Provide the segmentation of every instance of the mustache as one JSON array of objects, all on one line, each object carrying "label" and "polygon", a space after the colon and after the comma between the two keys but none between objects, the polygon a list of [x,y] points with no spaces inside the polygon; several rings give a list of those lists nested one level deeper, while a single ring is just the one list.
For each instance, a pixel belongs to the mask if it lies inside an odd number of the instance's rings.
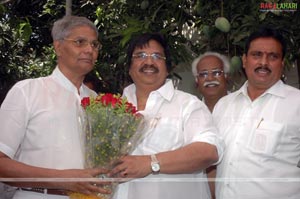
[{"label": "mustache", "polygon": [[154,71],[155,73],[159,72],[159,69],[155,66],[153,64],[149,65],[150,64],[144,64],[139,70],[139,72],[143,72],[145,70],[150,69]]},{"label": "mustache", "polygon": [[220,85],[220,82],[216,80],[212,80],[214,81],[205,81],[203,84],[204,88],[205,87],[210,84]]},{"label": "mustache", "polygon": [[267,66],[260,66],[256,68],[255,71],[256,72],[259,70],[266,70],[271,73],[272,72],[270,68]]}]

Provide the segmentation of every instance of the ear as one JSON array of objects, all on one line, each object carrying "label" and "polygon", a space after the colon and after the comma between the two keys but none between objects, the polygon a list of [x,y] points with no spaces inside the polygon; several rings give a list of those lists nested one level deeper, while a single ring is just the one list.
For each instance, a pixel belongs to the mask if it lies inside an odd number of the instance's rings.
[{"label": "ear", "polygon": [[129,67],[128,73],[131,78],[131,67]]},{"label": "ear", "polygon": [[58,58],[60,56],[61,52],[61,42],[57,40],[53,42],[54,49],[57,56]]},{"label": "ear", "polygon": [[224,75],[225,81],[228,81],[230,78],[229,74],[225,73]]},{"label": "ear", "polygon": [[246,64],[246,54],[243,54],[242,58],[242,62],[243,66],[241,67],[245,68]]},{"label": "ear", "polygon": [[225,81],[228,85],[229,84],[231,80],[231,76],[229,74],[225,74],[224,78],[225,76]]},{"label": "ear", "polygon": [[168,77],[170,73],[168,71],[165,77],[165,78],[169,78]]},{"label": "ear", "polygon": [[284,58],[282,61],[281,72],[283,76],[284,74],[284,66],[285,68]]}]

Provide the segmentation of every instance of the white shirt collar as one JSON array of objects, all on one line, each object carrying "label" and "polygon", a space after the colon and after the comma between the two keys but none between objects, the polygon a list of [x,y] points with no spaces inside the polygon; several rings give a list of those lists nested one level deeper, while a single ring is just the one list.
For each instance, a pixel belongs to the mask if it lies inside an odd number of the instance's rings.
[{"label": "white shirt collar", "polygon": [[[150,94],[155,92],[162,96],[164,99],[170,101],[174,94],[175,90],[171,79],[167,79],[163,86],[162,86],[157,90],[151,92]],[[123,95],[131,102],[136,105],[137,104],[136,93],[136,88],[135,84],[132,84],[130,85],[124,89]]]},{"label": "white shirt collar", "polygon": [[[284,89],[284,83],[280,80],[278,80],[278,81],[263,93],[260,97],[265,96],[263,95],[269,94],[280,97],[285,98],[286,95],[286,91]],[[248,79],[241,88],[236,92],[238,96],[239,95],[242,94],[249,97],[247,89],[248,85]]]},{"label": "white shirt collar", "polygon": [[[58,66],[57,66],[52,73],[51,76],[52,77],[61,85],[68,90],[73,93],[76,93],[78,96],[78,91],[76,87],[61,71]],[[79,89],[81,99],[83,97],[87,97],[93,95],[95,95],[96,94],[91,91],[82,83]]]},{"label": "white shirt collar", "polygon": [[165,100],[170,101],[174,94],[175,90],[173,83],[171,79],[166,79],[166,80],[165,84],[158,89],[158,90],[152,92],[158,92]]}]

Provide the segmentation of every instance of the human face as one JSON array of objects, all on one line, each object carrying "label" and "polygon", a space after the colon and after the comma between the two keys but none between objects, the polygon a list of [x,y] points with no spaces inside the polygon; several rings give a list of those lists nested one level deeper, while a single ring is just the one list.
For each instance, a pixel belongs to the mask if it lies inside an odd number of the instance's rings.
[{"label": "human face", "polygon": [[[141,48],[135,48],[133,52],[132,60],[129,72],[130,75],[137,87],[149,88],[151,90],[156,90],[161,87],[164,83],[168,74],[167,69],[166,62],[164,57],[165,56],[163,47],[155,40],[150,40],[147,45]],[[142,53],[146,53],[148,56],[143,59],[136,56]],[[156,59],[148,55],[150,55],[155,53],[161,57]]]},{"label": "human face", "polygon": [[[98,55],[98,48],[93,47],[93,43],[97,42],[97,35],[95,31],[88,26],[81,26],[72,29],[70,34],[63,40],[54,42],[54,45],[58,59],[58,64],[60,68],[66,76],[83,76],[92,70],[97,59]],[[75,42],[80,40],[83,41],[88,41],[88,45],[80,45]]]},{"label": "human face", "polygon": [[[227,91],[227,87],[226,80],[223,69],[223,62],[218,58],[212,55],[210,55],[203,58],[198,62],[197,66],[197,70],[198,76],[196,77],[196,81],[198,90],[204,97],[208,99],[213,97],[214,98],[220,98],[225,95],[226,95]],[[204,75],[200,75],[206,72],[208,72],[208,76],[206,78]]]},{"label": "human face", "polygon": [[250,43],[249,49],[246,55],[243,56],[243,66],[247,75],[248,81],[248,92],[257,92],[258,90],[262,93],[276,83],[281,77],[284,65],[282,51],[282,47],[280,43],[276,40],[270,37],[264,38],[258,38],[254,40]]}]

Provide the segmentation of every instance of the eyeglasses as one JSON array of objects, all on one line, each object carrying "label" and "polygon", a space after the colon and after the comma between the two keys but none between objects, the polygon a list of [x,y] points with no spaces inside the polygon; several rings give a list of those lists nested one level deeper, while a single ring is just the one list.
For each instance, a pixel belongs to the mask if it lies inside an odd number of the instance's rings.
[{"label": "eyeglasses", "polygon": [[197,76],[200,78],[203,78],[204,79],[208,77],[210,73],[211,74],[215,77],[220,77],[224,72],[223,70],[217,69],[213,69],[215,70],[207,71],[208,70],[199,72]]},{"label": "eyeglasses", "polygon": [[148,54],[144,52],[140,52],[140,53],[133,54],[132,57],[134,58],[142,61],[147,59],[147,57],[151,57],[153,61],[154,59],[154,61],[161,60],[166,60],[166,57],[161,55],[162,54],[156,53]]},{"label": "eyeglasses", "polygon": [[72,42],[76,47],[83,48],[87,46],[89,43],[94,50],[98,50],[102,47],[100,42],[96,40],[90,41],[89,41],[86,39],[81,39],[83,38],[77,39],[68,39],[64,38],[63,40]]}]

